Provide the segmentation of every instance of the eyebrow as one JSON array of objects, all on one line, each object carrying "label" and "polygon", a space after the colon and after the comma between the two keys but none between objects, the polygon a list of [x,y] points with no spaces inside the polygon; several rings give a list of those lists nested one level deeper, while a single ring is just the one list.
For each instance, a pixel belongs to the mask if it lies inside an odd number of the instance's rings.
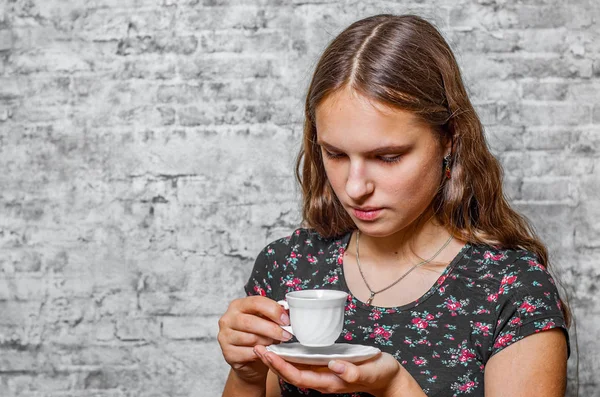
[{"label": "eyebrow", "polygon": [[[390,153],[398,153],[406,151],[413,146],[410,144],[406,144],[402,145],[391,145],[379,147],[364,153],[370,155],[374,155]],[[318,145],[322,146],[328,150],[334,152],[343,152],[343,150],[339,149],[334,146],[327,143],[323,141],[317,141]]]}]

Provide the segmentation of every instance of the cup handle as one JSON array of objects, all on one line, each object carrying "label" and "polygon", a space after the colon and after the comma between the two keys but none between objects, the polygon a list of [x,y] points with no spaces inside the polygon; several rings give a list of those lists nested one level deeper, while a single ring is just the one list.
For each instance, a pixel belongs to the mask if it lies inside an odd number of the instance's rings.
[{"label": "cup handle", "polygon": [[[276,302],[281,306],[287,311],[289,310],[289,306],[287,302],[288,301],[282,300]],[[287,326],[280,325],[281,328],[293,335],[294,335],[294,333],[291,325]]]}]

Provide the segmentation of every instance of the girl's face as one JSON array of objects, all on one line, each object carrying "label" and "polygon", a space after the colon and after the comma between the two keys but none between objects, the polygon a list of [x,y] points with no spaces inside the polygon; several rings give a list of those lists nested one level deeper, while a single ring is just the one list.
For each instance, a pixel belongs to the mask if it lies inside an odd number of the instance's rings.
[{"label": "girl's face", "polygon": [[318,106],[316,114],[317,141],[320,146],[327,177],[337,197],[362,232],[375,237],[387,237],[406,228],[428,209],[440,185],[443,157],[451,150],[442,146],[434,130],[408,111],[390,109],[348,89],[343,89],[332,94]]}]

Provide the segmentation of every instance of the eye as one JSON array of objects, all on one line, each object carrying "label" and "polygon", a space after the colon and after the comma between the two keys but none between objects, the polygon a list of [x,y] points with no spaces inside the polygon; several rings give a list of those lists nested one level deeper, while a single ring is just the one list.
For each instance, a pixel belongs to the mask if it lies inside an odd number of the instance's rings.
[{"label": "eye", "polygon": [[402,156],[400,155],[388,155],[384,156],[379,156],[378,159],[385,163],[394,163],[399,162]]},{"label": "eye", "polygon": [[332,159],[339,159],[345,156],[344,154],[340,153],[334,153],[330,152],[327,150],[323,149],[324,152],[327,158]]}]

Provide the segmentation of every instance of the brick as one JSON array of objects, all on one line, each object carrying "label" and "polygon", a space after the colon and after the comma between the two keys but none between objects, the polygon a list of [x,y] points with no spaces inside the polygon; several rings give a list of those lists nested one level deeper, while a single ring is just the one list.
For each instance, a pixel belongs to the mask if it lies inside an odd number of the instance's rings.
[{"label": "brick", "polygon": [[253,103],[251,102],[238,103],[231,101],[226,103],[205,103],[200,106],[190,106],[180,109],[178,113],[179,124],[186,127],[231,124],[256,124],[272,122],[276,124],[290,124],[298,121],[299,115],[291,115],[287,101],[278,101],[274,103],[266,104]]},{"label": "brick", "polygon": [[20,79],[14,78],[8,78],[0,78],[0,100],[5,101],[18,100],[22,97],[23,81]]},{"label": "brick", "polygon": [[600,152],[600,135],[596,126],[591,126],[591,129],[583,129],[577,133],[571,143],[570,147],[573,152],[577,152],[583,155],[593,155]]},{"label": "brick", "polygon": [[488,145],[493,153],[500,153],[509,150],[520,150],[523,146],[523,128],[508,127],[501,124],[492,126],[486,127],[486,134],[485,134]]},{"label": "brick", "polygon": [[472,30],[474,26],[483,26],[488,30],[496,30],[504,28],[513,28],[518,24],[519,16],[515,10],[504,7],[497,10],[470,4],[464,7],[451,8],[449,14],[449,26],[455,29],[466,30]]},{"label": "brick", "polygon": [[482,58],[480,54],[470,53],[465,53],[460,56],[459,62],[462,64],[476,64],[477,66],[469,69],[464,72],[467,81],[495,79],[536,78],[588,78],[592,76],[592,61],[588,59],[571,59],[564,57],[560,57],[550,54],[528,54],[524,56],[517,57],[513,54],[495,55],[490,55]]},{"label": "brick", "polygon": [[[205,80],[240,79],[253,78],[264,78],[277,76],[277,71],[274,60],[266,58],[261,58],[237,56],[230,56],[226,57],[221,54],[216,54],[212,57],[206,56],[190,60],[186,59],[182,60],[180,64],[180,73],[183,80],[194,80],[198,79]],[[245,65],[243,68],[236,67],[241,63]]]},{"label": "brick", "polygon": [[7,325],[9,326],[17,324],[25,324],[31,319],[35,320],[39,318],[39,313],[41,304],[38,302],[19,302],[11,300],[9,301],[0,301],[0,312],[3,314],[0,317],[0,325]]},{"label": "brick", "polygon": [[6,372],[10,373],[13,372],[33,372],[42,369],[44,362],[42,355],[36,352],[3,350],[0,356],[0,373]]},{"label": "brick", "polygon": [[563,53],[568,50],[568,45],[566,41],[568,32],[564,29],[546,28],[547,29],[542,28],[538,29],[526,29],[518,31],[518,36],[517,47],[519,50],[533,53]]},{"label": "brick", "polygon": [[469,30],[464,31],[458,30],[449,30],[445,36],[446,39],[455,50],[467,49],[474,52],[481,52],[485,53],[492,52],[512,52],[518,50],[520,37],[519,32],[515,31],[505,31],[501,30],[491,31]]},{"label": "brick", "polygon": [[508,176],[519,177],[530,176],[528,177],[543,176],[567,176],[578,177],[592,173],[594,167],[595,159],[590,157],[585,157],[574,155],[569,155],[563,152],[551,153],[532,151],[526,152],[511,152],[502,154],[502,163],[506,173]]},{"label": "brick", "polygon": [[252,54],[259,53],[279,53],[287,51],[291,45],[290,38],[285,31],[278,30],[264,32],[263,31],[251,32],[244,31],[238,32],[224,31],[209,31],[203,32],[200,36],[200,51],[204,53],[248,53]]},{"label": "brick", "polygon": [[592,61],[588,59],[571,59],[567,57],[556,58],[552,56],[543,56],[524,57],[513,61],[512,75],[515,77],[530,77],[543,78],[548,77],[571,78],[589,78],[592,74]]},{"label": "brick", "polygon": [[552,82],[530,81],[523,81],[521,84],[522,96],[524,99],[557,101],[566,99],[568,94],[566,93],[571,89],[571,85],[565,82]]},{"label": "brick", "polygon": [[124,318],[117,321],[116,334],[117,338],[122,341],[142,341],[155,340],[160,334],[160,322],[152,318]]},{"label": "brick", "polygon": [[111,328],[109,322],[99,321],[94,322],[69,319],[65,320],[57,320],[45,320],[49,322],[44,330],[44,343],[54,346],[64,348],[70,348],[89,345],[97,343],[110,343],[116,341],[114,337],[114,328]]},{"label": "brick", "polygon": [[554,177],[552,178],[523,178],[521,190],[522,195],[521,199],[525,201],[538,201],[547,203],[552,202],[563,203],[569,205],[576,205],[578,201],[577,197],[579,196],[577,187],[569,177]]},{"label": "brick", "polygon": [[0,248],[14,248],[19,247],[25,243],[24,235],[18,230],[14,230],[13,228],[7,228],[9,227],[0,229]]},{"label": "brick", "polygon": [[[597,396],[597,389],[589,388],[592,384],[597,386],[593,371],[600,370],[600,365],[594,358],[598,352],[598,347],[594,340],[598,335],[598,329],[591,324],[586,323],[584,319],[597,313],[597,310],[590,309],[587,307],[576,308],[575,313],[577,321],[577,341],[580,347],[578,357],[580,361],[580,368],[587,368],[579,373],[579,382],[584,385],[589,385],[588,387],[591,392],[589,396]],[[575,337],[571,336],[572,347],[574,344]],[[590,284],[586,282],[586,287]],[[585,349],[580,348],[585,345]],[[581,395],[582,390],[578,391]],[[589,367],[589,373],[587,370]]]},{"label": "brick", "polygon": [[72,72],[79,71],[83,72],[91,70],[90,64],[76,51],[72,48],[67,46],[63,46],[56,44],[42,49],[26,51],[14,56],[11,67],[16,73],[23,74],[29,74],[43,72]]},{"label": "brick", "polygon": [[568,85],[568,91],[567,98],[572,101],[587,105],[588,104],[598,104],[600,101],[600,81],[588,81],[590,82],[573,83]]},{"label": "brick", "polygon": [[94,297],[94,300],[99,314],[103,315],[128,314],[136,310],[137,302],[137,297],[134,291],[128,290],[122,290],[119,288],[105,290],[102,294]]},{"label": "brick", "polygon": [[[600,248],[600,228],[596,222],[582,222],[575,226],[575,242],[577,247],[582,248],[592,248],[596,249]],[[582,219],[596,219],[600,211],[600,202],[597,197],[596,197],[582,204],[580,207],[580,212]]]},{"label": "brick", "polygon": [[25,322],[9,325],[0,325],[0,349],[24,351],[25,350],[31,350],[31,351],[39,349],[42,343],[43,330],[42,325],[30,319]]},{"label": "brick", "polygon": [[118,55],[126,56],[150,53],[157,53],[164,54],[171,53],[188,55],[194,53],[198,45],[198,41],[196,37],[192,36],[172,37],[174,36],[146,36],[128,37],[119,41],[117,51]]},{"label": "brick", "polygon": [[5,122],[9,119],[12,118],[13,113],[13,109],[1,106],[0,107],[0,122]]},{"label": "brick", "polygon": [[87,368],[98,368],[102,366],[112,367],[121,366],[134,366],[136,361],[132,353],[133,346],[89,344],[81,346],[68,346],[64,347],[58,346],[54,347],[49,355],[48,359],[58,371],[63,371],[76,370],[78,367],[81,372]]},{"label": "brick", "polygon": [[157,98],[159,102],[164,103],[182,103],[186,104],[196,100],[201,97],[202,93],[202,86],[186,85],[161,85],[158,89],[157,94]]},{"label": "brick", "polygon": [[173,314],[172,309],[175,304],[175,297],[171,298],[168,293],[160,292],[142,292],[139,296],[139,305],[141,312],[145,315],[151,315],[153,316],[158,315]]},{"label": "brick", "polygon": [[211,317],[200,317],[196,318],[192,317],[163,317],[162,322],[162,333],[164,337],[177,340],[192,339],[216,339],[218,331],[218,316],[213,316]]},{"label": "brick", "polygon": [[566,103],[524,103],[518,109],[518,113],[511,114],[511,121],[513,125],[536,126],[548,125],[549,126],[573,126],[589,124],[591,121],[591,108],[580,104]]},{"label": "brick", "polygon": [[82,385],[80,386],[82,389],[103,390],[122,388],[128,390],[137,390],[141,381],[139,371],[136,369],[114,368],[102,368],[82,375]]},{"label": "brick", "polygon": [[478,100],[495,101],[499,101],[503,100],[507,101],[511,101],[519,95],[519,85],[516,81],[508,80],[510,81],[502,80],[487,80],[485,81],[474,81],[469,84],[468,91],[472,98]]},{"label": "brick", "polygon": [[41,301],[47,295],[47,288],[46,281],[39,277],[12,277],[0,276],[0,300],[36,301]]},{"label": "brick", "polygon": [[267,27],[270,20],[274,18],[277,10],[261,7],[253,3],[252,5],[219,7],[221,6],[208,7],[180,8],[177,15],[178,25],[181,29],[193,31],[204,30],[237,29],[245,29],[253,31]]},{"label": "brick", "polygon": [[70,90],[71,82],[71,77],[57,77],[48,79],[42,78],[37,78],[25,84],[21,83],[21,93],[24,97],[23,100],[30,101],[37,106],[43,106],[64,105],[69,102],[71,94]]},{"label": "brick", "polygon": [[166,85],[161,85],[158,89],[157,94],[158,100],[162,103],[173,103],[188,104],[200,99],[229,101],[242,99],[249,100],[269,100],[273,98],[293,97],[293,86],[291,87],[286,84],[268,79],[252,79],[245,81],[237,79],[233,80],[212,81],[200,82],[196,85],[188,84]]},{"label": "brick", "polygon": [[573,129],[569,127],[567,128],[542,126],[540,127],[526,127],[522,135],[525,149],[534,150],[563,150],[576,140],[578,133]]},{"label": "brick", "polygon": [[[211,342],[195,342],[181,342],[170,344],[167,348],[171,355],[181,360],[196,371],[204,375],[196,379],[190,385],[190,396],[197,390],[201,390],[208,395],[221,395],[228,372],[230,368],[223,358],[217,343]],[[204,360],[197,360],[199,352],[206,355]]]},{"label": "brick", "polygon": [[96,341],[103,342],[109,342],[115,340],[115,325],[112,321],[108,320],[104,320],[95,324],[94,323],[95,331],[94,333]]},{"label": "brick", "polygon": [[29,392],[17,397],[123,397],[123,391],[116,389],[112,389],[110,390],[99,390],[67,391],[44,393],[46,392]]},{"label": "brick", "polygon": [[4,251],[5,255],[2,255],[0,262],[4,267],[5,273],[12,274],[16,272],[37,272],[41,270],[42,262],[41,254],[39,252],[29,249],[13,249],[9,251]]},{"label": "brick", "polygon": [[[233,199],[243,193],[247,197],[260,197],[260,191],[256,188],[275,178],[283,182],[282,176],[291,177],[292,159],[274,154],[290,152],[295,138],[284,130],[268,126],[261,130],[254,127],[247,129],[234,129],[212,134],[208,131],[197,130],[184,138],[174,139],[165,144],[160,135],[145,145],[131,145],[127,147],[132,153],[147,150],[151,150],[159,155],[172,169],[158,169],[156,163],[153,167],[156,173],[182,175],[178,180],[178,200],[185,204],[204,204],[217,201],[220,194],[224,194]],[[200,175],[196,177],[184,177],[184,175],[194,175],[194,170],[209,166],[215,162],[221,163],[222,167],[215,170],[217,177],[213,179]],[[278,198],[287,199],[294,193],[287,189],[291,188],[290,183],[282,186],[273,184],[269,194],[274,196],[276,202]],[[218,180],[227,176],[235,178],[229,193],[223,186],[219,186]],[[195,155],[200,145],[208,150],[207,155],[201,158]],[[225,162],[218,160],[224,156],[238,160]],[[244,143],[238,149],[234,149],[236,143]],[[214,188],[219,190],[212,192],[205,188]],[[192,189],[188,195],[186,189]],[[251,192],[255,196],[248,196]]]},{"label": "brick", "polygon": [[598,42],[600,38],[600,32],[588,29],[584,29],[580,30],[571,30],[567,31],[566,42],[569,48],[569,52],[575,56],[584,57],[588,57],[591,55],[600,53],[600,43]]},{"label": "brick", "polygon": [[285,0],[183,0],[181,5],[196,5],[200,4],[204,7],[215,7],[248,5],[271,6],[278,6],[287,4]]},{"label": "brick", "polygon": [[580,198],[582,202],[590,202],[596,200],[600,195],[600,185],[596,183],[598,179],[598,172],[596,169],[594,173],[589,175],[585,175],[579,178],[579,184]]},{"label": "brick", "polygon": [[38,373],[40,374],[28,375],[20,374],[6,375],[3,382],[8,388],[8,393],[13,393],[14,396],[23,396],[35,393],[37,394],[42,393],[55,394],[62,391],[67,391],[72,387],[73,377],[69,374],[54,374]]},{"label": "brick", "polygon": [[9,30],[4,29],[0,30],[0,52],[2,51],[6,51],[12,49],[13,45],[13,35],[11,31]]},{"label": "brick", "polygon": [[143,36],[158,32],[172,31],[175,24],[175,10],[171,8],[159,8],[140,10],[134,12],[126,10],[117,10],[110,8],[102,8],[88,9],[87,12],[80,14],[72,23],[71,29],[76,32],[78,36],[85,39],[98,40],[108,40],[126,38],[129,34]]},{"label": "brick", "polygon": [[[205,273],[192,273],[187,291],[177,292],[140,292],[140,305],[141,311],[144,315],[189,316],[219,316],[225,312],[231,300],[244,296],[242,285],[247,281],[248,273],[248,266],[253,260],[232,256],[220,255],[209,256],[204,262],[210,261]],[[204,281],[211,277],[216,277],[224,281],[224,285],[208,284]],[[202,283],[203,287],[200,291],[192,285],[198,285]],[[264,241],[260,243],[264,245]]]},{"label": "brick", "polygon": [[521,188],[523,183],[521,178],[507,177],[509,178],[504,178],[503,184],[503,188],[504,192],[508,197],[510,201],[515,201],[521,199]]},{"label": "brick", "polygon": [[558,4],[551,7],[543,6],[521,6],[515,8],[518,15],[518,20],[517,27],[527,29],[532,28],[536,29],[553,28],[558,28],[564,26],[567,22],[568,15],[567,17],[566,7]]},{"label": "brick", "polygon": [[117,64],[113,70],[113,78],[122,80],[131,79],[158,80],[167,80],[175,78],[177,74],[177,64],[176,60],[159,54],[144,54],[141,62],[139,59],[131,60],[127,58]]},{"label": "brick", "polygon": [[450,26],[465,29],[474,26],[482,26],[486,29],[491,30],[502,28],[539,29],[550,28],[559,28],[565,26],[572,28],[577,28],[589,26],[591,22],[591,17],[587,11],[582,9],[578,6],[572,7],[559,3],[550,6],[544,5],[510,5],[499,8],[487,8],[474,5],[450,9]]},{"label": "brick", "polygon": [[[136,395],[160,396],[167,395],[197,395],[200,389],[200,395],[212,396],[221,394],[224,383],[229,367],[222,358],[217,344],[213,341],[209,342],[195,341],[171,341],[159,346],[144,346],[133,351],[134,356],[140,363],[140,371],[144,378],[140,385],[140,389],[136,391]],[[203,374],[198,377],[190,377],[190,373]],[[199,361],[198,357],[203,357]]]},{"label": "brick", "polygon": [[561,203],[524,202],[523,201],[513,202],[514,208],[527,217],[544,243],[548,246],[552,254],[558,255],[558,253],[567,251],[573,252],[574,247],[573,232],[574,228],[572,221],[574,214],[578,211],[575,207]]}]

